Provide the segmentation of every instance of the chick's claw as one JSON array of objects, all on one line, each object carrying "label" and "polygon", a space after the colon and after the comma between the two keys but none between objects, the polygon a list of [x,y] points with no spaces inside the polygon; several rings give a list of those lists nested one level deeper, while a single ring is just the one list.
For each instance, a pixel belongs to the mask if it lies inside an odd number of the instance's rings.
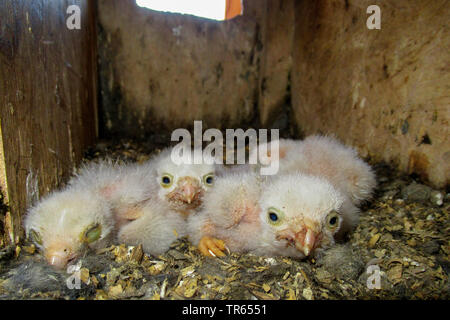
[{"label": "chick's claw", "polygon": [[224,252],[224,250],[228,250],[226,251],[229,252],[228,248],[226,246],[224,241],[219,239],[214,238],[205,236],[201,239],[199,243],[198,248],[203,255],[207,256],[218,257],[222,257],[227,255]]}]

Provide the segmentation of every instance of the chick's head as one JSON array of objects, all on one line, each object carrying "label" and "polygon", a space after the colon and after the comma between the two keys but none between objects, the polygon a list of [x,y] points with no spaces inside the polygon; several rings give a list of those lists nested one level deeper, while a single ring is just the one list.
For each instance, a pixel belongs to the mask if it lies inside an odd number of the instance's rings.
[{"label": "chick's head", "polygon": [[214,185],[215,175],[215,168],[214,164],[210,164],[203,162],[202,164],[186,163],[176,164],[171,158],[170,149],[163,152],[159,157],[155,165],[156,176],[156,180],[160,187],[158,193],[159,198],[168,202],[171,208],[177,211],[181,211],[185,213],[191,210],[198,208],[202,203],[203,196],[206,191]]},{"label": "chick's head", "polygon": [[81,190],[66,189],[60,192],[54,192],[42,200],[36,205],[28,210],[24,222],[27,238],[31,240],[40,250],[45,257],[48,263],[58,268],[62,268],[85,253],[88,248],[100,248],[108,244],[112,237],[113,225],[113,220],[111,214],[111,210],[107,202],[98,196]]},{"label": "chick's head", "polygon": [[266,238],[279,254],[303,258],[310,255],[319,248],[324,248],[334,244],[334,235],[339,231],[342,221],[341,207],[344,200],[342,195],[326,180],[316,177],[296,173],[291,175],[280,175],[269,183],[263,192],[261,198],[261,209],[260,218]]}]

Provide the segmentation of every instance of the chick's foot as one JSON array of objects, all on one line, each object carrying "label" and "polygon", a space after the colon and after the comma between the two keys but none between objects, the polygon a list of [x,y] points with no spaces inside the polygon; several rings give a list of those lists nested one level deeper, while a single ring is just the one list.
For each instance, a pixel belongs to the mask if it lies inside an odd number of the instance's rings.
[{"label": "chick's foot", "polygon": [[211,237],[205,236],[200,240],[198,247],[198,248],[203,255],[213,257],[221,257],[225,256],[224,250],[229,251],[225,244],[226,243],[222,240]]}]

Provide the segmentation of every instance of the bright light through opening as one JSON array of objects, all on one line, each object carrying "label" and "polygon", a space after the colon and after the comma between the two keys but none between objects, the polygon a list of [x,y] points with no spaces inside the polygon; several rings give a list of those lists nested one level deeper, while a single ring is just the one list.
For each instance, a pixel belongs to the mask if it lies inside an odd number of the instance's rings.
[{"label": "bright light through opening", "polygon": [[185,14],[189,14],[210,19],[218,20],[222,21],[225,20],[226,6],[226,0],[136,0],[137,5],[148,8],[154,10],[166,12],[180,13]]}]

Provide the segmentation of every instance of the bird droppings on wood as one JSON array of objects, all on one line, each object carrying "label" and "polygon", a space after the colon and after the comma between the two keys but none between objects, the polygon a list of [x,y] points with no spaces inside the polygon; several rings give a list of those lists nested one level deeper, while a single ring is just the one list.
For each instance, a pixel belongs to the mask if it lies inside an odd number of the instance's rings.
[{"label": "bird droppings on wood", "polygon": [[[73,273],[57,270],[47,265],[36,249],[28,243],[1,248],[0,253],[0,299],[212,299],[308,299],[448,299],[450,290],[448,279],[450,268],[450,226],[449,219],[450,197],[444,190],[434,190],[381,164],[375,164],[379,186],[372,201],[363,205],[360,222],[355,230],[347,236],[346,241],[313,258],[302,260],[280,257],[262,257],[249,254],[232,253],[220,259],[205,257],[185,239],[175,242],[167,253],[157,256],[143,254],[141,246],[116,245],[88,253],[78,261],[79,268]],[[131,141],[124,141],[115,144],[104,141],[86,155],[86,161],[106,156],[141,162],[146,161],[155,149],[161,149],[163,145],[141,144]],[[374,275],[373,270],[379,270],[379,289],[368,284]],[[79,288],[69,288],[68,282],[77,285],[73,277],[77,273],[79,277]]]}]

